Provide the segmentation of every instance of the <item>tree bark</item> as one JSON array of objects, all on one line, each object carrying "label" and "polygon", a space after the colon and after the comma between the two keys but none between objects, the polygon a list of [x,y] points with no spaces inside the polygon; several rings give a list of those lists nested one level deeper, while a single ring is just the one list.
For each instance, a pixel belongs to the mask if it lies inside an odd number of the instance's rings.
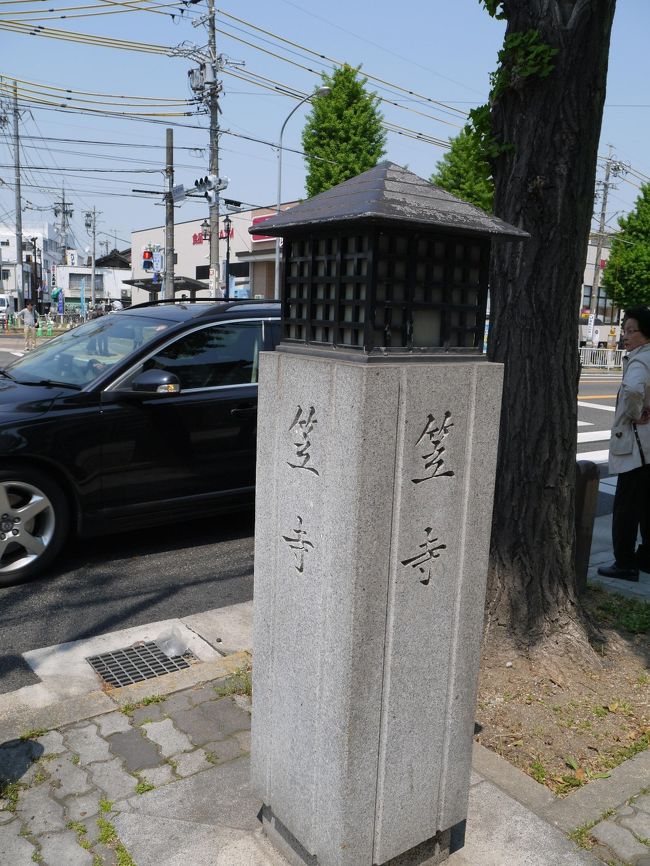
[{"label": "tree bark", "polygon": [[597,152],[604,103],[610,36],[616,0],[503,0],[508,35],[537,29],[543,42],[558,49],[550,76],[513,78],[491,105],[492,131],[498,142],[514,146],[494,160],[495,214],[530,233],[528,242],[495,245],[492,262],[489,359],[506,365],[492,535],[487,614],[489,631],[511,636],[519,646],[530,649],[563,638],[585,644],[587,625],[576,593],[574,558],[574,501],[579,361],[577,324],[594,196]]}]

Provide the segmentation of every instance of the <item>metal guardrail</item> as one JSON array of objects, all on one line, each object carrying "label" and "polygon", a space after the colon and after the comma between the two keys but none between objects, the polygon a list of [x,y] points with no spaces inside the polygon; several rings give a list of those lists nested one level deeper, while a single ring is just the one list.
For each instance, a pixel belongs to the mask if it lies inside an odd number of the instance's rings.
[{"label": "metal guardrail", "polygon": [[583,367],[592,367],[610,369],[622,369],[622,358],[624,353],[624,349],[588,348],[580,347],[580,362]]}]

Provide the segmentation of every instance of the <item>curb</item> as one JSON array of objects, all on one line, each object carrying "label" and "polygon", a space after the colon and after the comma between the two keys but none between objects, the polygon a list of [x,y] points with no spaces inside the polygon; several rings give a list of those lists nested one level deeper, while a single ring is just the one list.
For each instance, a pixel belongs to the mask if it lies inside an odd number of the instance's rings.
[{"label": "curb", "polygon": [[0,744],[18,738],[28,730],[50,730],[118,710],[126,704],[135,703],[150,695],[165,695],[228,676],[238,668],[249,663],[251,656],[246,652],[237,652],[212,661],[197,663],[186,669],[170,673],[129,686],[101,689],[42,707],[36,708],[25,703],[20,703],[0,721]]},{"label": "curb", "polygon": [[473,746],[472,769],[542,819],[566,833],[570,833],[577,828],[600,820],[604,812],[619,807],[646,787],[650,786],[650,750],[640,753],[624,762],[612,770],[608,778],[593,781],[564,798],[557,797],[545,786],[539,783],[495,753],[474,742]]}]

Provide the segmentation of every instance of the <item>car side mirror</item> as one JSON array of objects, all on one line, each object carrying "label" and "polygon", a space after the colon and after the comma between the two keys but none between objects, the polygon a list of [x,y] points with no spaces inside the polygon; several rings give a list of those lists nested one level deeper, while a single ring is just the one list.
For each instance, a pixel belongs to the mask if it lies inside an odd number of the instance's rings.
[{"label": "car side mirror", "polygon": [[138,374],[131,383],[129,388],[123,390],[103,391],[101,398],[102,403],[140,402],[144,399],[151,397],[163,397],[167,395],[171,396],[181,392],[180,381],[176,375],[160,369],[151,369]]},{"label": "car side mirror", "polygon": [[131,387],[132,391],[139,394],[152,395],[175,394],[180,393],[181,389],[180,381],[175,374],[159,369],[152,369],[141,372],[133,381]]}]

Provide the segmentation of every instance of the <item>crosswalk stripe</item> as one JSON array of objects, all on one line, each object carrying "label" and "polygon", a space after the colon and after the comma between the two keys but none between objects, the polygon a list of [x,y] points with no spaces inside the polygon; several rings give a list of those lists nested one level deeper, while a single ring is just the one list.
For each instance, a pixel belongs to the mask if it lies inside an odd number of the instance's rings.
[{"label": "crosswalk stripe", "polygon": [[581,401],[579,400],[577,406],[585,408],[591,408],[600,409],[605,411],[614,412],[616,407],[610,406],[593,403]]},{"label": "crosswalk stripe", "polygon": [[577,435],[577,443],[582,443],[604,441],[609,441],[610,437],[610,430],[603,430],[599,431],[591,431],[579,432]]},{"label": "crosswalk stripe", "polygon": [[609,458],[609,449],[605,450],[577,453],[577,460],[588,460],[597,463],[606,463]]}]

